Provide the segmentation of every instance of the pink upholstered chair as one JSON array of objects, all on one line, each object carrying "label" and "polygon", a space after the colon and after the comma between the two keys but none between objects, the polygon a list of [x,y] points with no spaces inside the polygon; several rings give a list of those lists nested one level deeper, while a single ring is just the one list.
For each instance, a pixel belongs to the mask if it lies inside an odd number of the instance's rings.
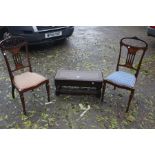
[{"label": "pink upholstered chair", "polygon": [[[25,102],[23,93],[26,92],[30,90],[32,90],[42,85],[42,84],[46,84],[46,88],[48,97],[48,101],[50,101],[50,95],[49,84],[49,80],[43,76],[37,73],[32,72],[32,68],[30,62],[27,43],[24,38],[20,37],[10,37],[12,38],[8,38],[0,42],[0,48],[7,66],[11,82],[12,88],[12,97],[15,98],[14,92],[15,88],[16,88],[19,93],[22,104],[23,110],[23,112],[26,116]],[[25,49],[26,59],[25,56],[23,61],[22,57],[23,58],[21,55],[21,47],[24,51]],[[13,66],[9,60],[9,54],[11,54],[11,58],[13,59]],[[27,68],[28,68],[28,71],[22,71]],[[14,74],[18,72],[21,71],[20,74]]]}]

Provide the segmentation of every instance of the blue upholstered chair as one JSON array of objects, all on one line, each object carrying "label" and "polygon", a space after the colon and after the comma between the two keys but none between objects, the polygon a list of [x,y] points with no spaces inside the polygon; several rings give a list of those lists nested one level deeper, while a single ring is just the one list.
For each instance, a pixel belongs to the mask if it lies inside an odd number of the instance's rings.
[{"label": "blue upholstered chair", "polygon": [[[116,87],[129,90],[131,93],[129,98],[128,103],[126,110],[126,112],[128,112],[130,104],[134,94],[135,89],[135,85],[139,72],[143,57],[148,47],[148,44],[144,41],[136,37],[128,37],[126,38],[122,38],[120,42],[120,49],[116,71],[104,79],[102,89],[101,102],[103,102],[106,85],[107,83],[113,85],[115,90],[116,88]],[[134,71],[136,73],[134,74],[130,73],[132,72],[123,71],[119,71],[120,67],[123,68],[127,68]],[[136,68],[134,64],[135,60],[136,53],[139,57],[138,63],[137,61],[136,63]],[[122,61],[121,63],[123,52],[126,51],[126,54],[124,58],[125,60],[122,64]]]}]

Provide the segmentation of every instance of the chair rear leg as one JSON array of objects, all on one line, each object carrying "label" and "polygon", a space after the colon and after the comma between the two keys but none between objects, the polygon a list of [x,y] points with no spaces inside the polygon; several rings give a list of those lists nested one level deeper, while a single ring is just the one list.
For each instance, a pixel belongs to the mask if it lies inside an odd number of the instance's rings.
[{"label": "chair rear leg", "polygon": [[12,96],[13,100],[15,97],[15,93],[14,92],[15,88],[12,84]]},{"label": "chair rear leg", "polygon": [[46,89],[48,98],[48,102],[50,102],[50,92],[49,81],[47,81],[46,84]]},{"label": "chair rear leg", "polygon": [[130,104],[132,99],[134,95],[134,90],[132,90],[130,95],[129,98],[127,107],[126,112],[130,111],[129,110]]},{"label": "chair rear leg", "polygon": [[22,105],[24,115],[26,115],[25,102],[23,93],[20,92],[19,95],[20,93],[20,97]]},{"label": "chair rear leg", "polygon": [[106,87],[106,82],[103,82],[102,90],[101,95],[100,102],[103,102],[104,98],[105,91]]}]

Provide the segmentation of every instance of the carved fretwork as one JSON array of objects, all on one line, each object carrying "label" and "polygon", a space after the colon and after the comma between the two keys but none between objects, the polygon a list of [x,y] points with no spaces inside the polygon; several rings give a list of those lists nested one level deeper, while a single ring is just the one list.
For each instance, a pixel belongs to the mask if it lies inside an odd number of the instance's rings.
[{"label": "carved fretwork", "polygon": [[136,53],[138,49],[136,48],[135,48],[128,46],[128,51],[126,61],[126,65],[125,63],[126,66],[131,68],[132,66],[133,68],[133,64],[135,57]]},{"label": "carved fretwork", "polygon": [[[116,69],[118,72],[120,66],[121,67],[125,67],[135,70],[135,73],[136,79],[139,73],[140,68],[142,61],[143,58],[146,51],[148,47],[148,44],[144,41],[136,37],[125,37],[127,38],[122,38],[120,42],[120,50],[119,54],[118,61]],[[127,49],[127,54],[126,56],[125,63],[120,62],[123,51],[126,51],[121,48],[124,47]],[[136,54],[139,52],[137,51],[142,51],[140,52],[139,53],[139,58],[140,59],[136,60],[136,67],[133,65],[135,60]]]},{"label": "carved fretwork", "polygon": [[18,53],[12,55],[14,62],[15,66],[17,70],[23,68],[24,66],[22,62],[21,55]]},{"label": "carved fretwork", "polygon": [[25,42],[24,38],[20,37],[12,37],[8,39],[7,39],[2,42],[1,43],[1,48],[7,50],[12,49],[17,50],[19,46],[20,48]]},{"label": "carved fretwork", "polygon": [[[22,69],[26,68],[28,67],[30,72],[32,72],[31,66],[28,53],[28,48],[27,43],[23,37],[15,36],[13,36],[7,39],[4,39],[0,44],[1,51],[3,51],[3,53],[5,60],[7,64],[8,69],[10,73],[11,74],[16,71]],[[9,60],[8,59],[9,53],[11,53],[11,56],[13,60],[12,60],[14,64],[13,63],[14,68],[9,64]],[[22,54],[21,50],[24,50],[26,53],[26,60],[25,57],[22,61]],[[10,61],[11,63],[11,60]],[[12,78],[12,75],[11,76]]]}]

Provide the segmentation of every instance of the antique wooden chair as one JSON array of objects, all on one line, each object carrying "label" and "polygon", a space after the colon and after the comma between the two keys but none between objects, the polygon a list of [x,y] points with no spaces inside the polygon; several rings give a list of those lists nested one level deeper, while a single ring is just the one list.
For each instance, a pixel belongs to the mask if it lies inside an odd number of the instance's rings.
[{"label": "antique wooden chair", "polygon": [[[43,84],[46,84],[46,88],[48,97],[48,101],[50,101],[50,95],[49,84],[49,80],[43,76],[36,73],[32,72],[32,67],[31,67],[29,55],[28,50],[28,46],[26,41],[21,37],[10,37],[0,42],[0,48],[7,66],[11,82],[12,86],[12,97],[15,98],[14,92],[15,88],[16,88],[19,93],[22,104],[23,110],[23,112],[26,116],[25,102],[23,93],[36,88]],[[25,50],[25,52],[24,59],[22,55]],[[23,50],[23,52],[21,52],[21,47]],[[28,69],[28,71],[24,71],[27,69]],[[26,58],[25,56],[26,54]],[[20,75],[19,73],[20,71]]]},{"label": "antique wooden chair", "polygon": [[[113,85],[115,90],[116,88],[116,87],[129,90],[131,93],[129,98],[128,103],[126,110],[126,112],[128,112],[131,100],[132,100],[134,94],[135,88],[134,88],[139,72],[143,57],[148,47],[148,44],[144,41],[136,37],[129,37],[125,38],[122,38],[120,41],[120,49],[116,71],[108,76],[108,77],[104,79],[102,89],[101,102],[103,102],[106,85],[107,83]],[[130,73],[126,71],[119,71],[119,69],[120,67],[132,70],[133,73],[133,70],[135,74]],[[122,58],[123,52],[126,53],[123,58],[124,62],[122,62]],[[139,59],[136,60],[135,58],[137,54]],[[136,66],[135,63],[135,59],[136,61]]]}]

